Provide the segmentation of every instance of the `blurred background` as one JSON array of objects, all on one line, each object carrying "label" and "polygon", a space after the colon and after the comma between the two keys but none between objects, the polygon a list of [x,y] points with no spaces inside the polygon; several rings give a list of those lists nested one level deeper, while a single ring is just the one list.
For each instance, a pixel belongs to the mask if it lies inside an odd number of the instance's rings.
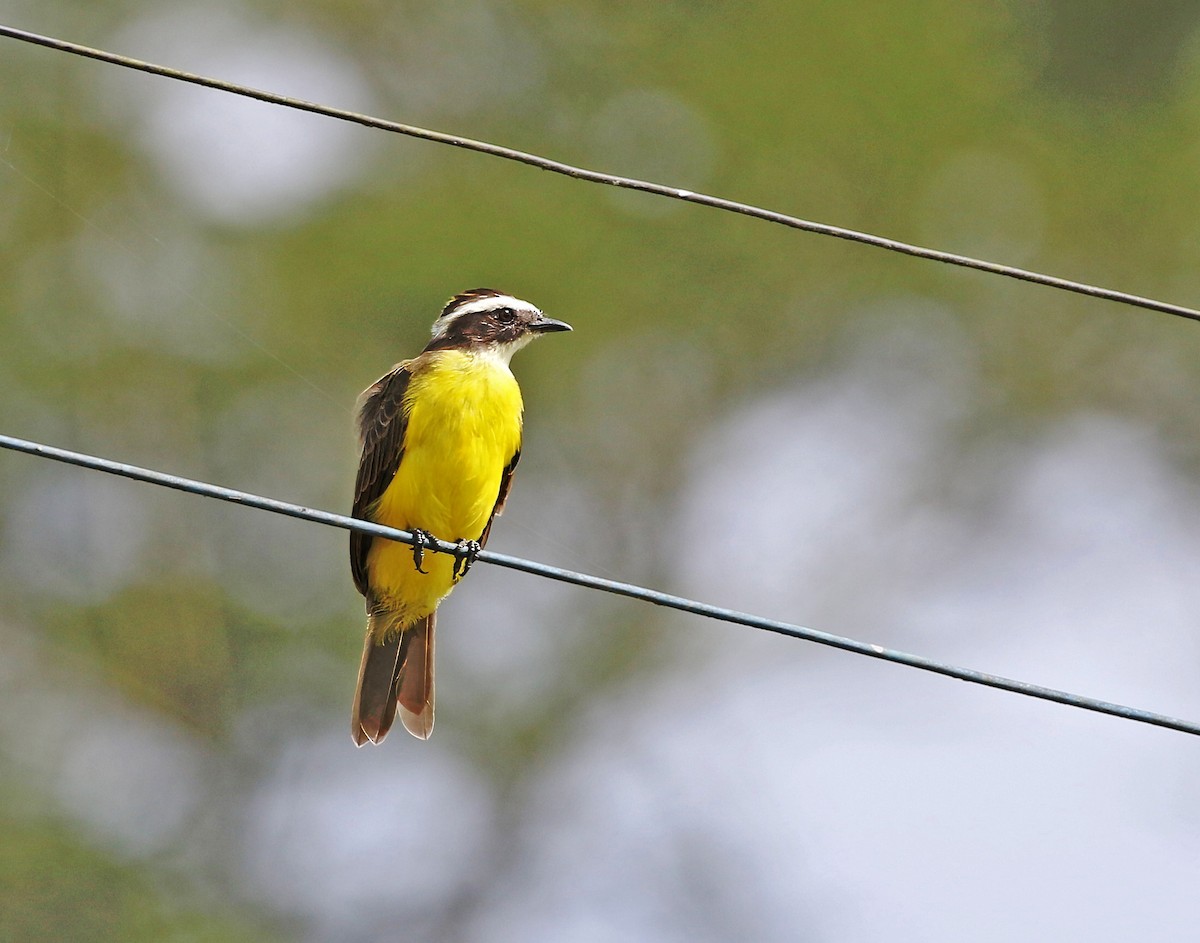
[{"label": "blurred background", "polygon": [[[424,344],[430,322],[451,293],[485,284],[525,297],[577,328],[516,358],[528,410],[525,458],[492,548],[1194,720],[1200,711],[1200,325],[538,172],[530,168],[289,111],[2,39],[0,60],[0,431],[345,513],[357,461],[351,414],[357,392]],[[1194,940],[1200,912],[1200,753],[1193,739],[482,566],[442,608],[438,730],[424,745],[397,731],[380,748],[354,749],[348,717],[364,620],[348,571],[345,533],[5,452],[0,455],[0,939],[19,941],[553,941]],[[531,0],[54,3],[4,0],[0,22],[180,68],[889,236],[1196,306],[1200,298],[1200,8],[1187,0],[954,0],[617,4]]]}]

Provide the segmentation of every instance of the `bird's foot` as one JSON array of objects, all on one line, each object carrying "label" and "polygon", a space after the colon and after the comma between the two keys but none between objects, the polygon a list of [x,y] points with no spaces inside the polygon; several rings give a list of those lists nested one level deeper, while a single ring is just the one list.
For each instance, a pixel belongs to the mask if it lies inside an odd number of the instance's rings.
[{"label": "bird's foot", "polygon": [[453,580],[456,582],[466,575],[477,559],[482,549],[481,544],[477,541],[464,539],[457,543],[455,554],[455,566],[453,572]]},{"label": "bird's foot", "polygon": [[413,536],[412,553],[414,565],[418,573],[427,574],[427,571],[422,568],[425,550],[434,548],[436,544],[435,540],[429,532],[415,528],[411,531]]}]

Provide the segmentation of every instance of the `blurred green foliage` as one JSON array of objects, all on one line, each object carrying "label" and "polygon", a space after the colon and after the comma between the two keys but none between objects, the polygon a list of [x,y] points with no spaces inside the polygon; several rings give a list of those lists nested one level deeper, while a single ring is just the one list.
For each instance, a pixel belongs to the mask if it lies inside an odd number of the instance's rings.
[{"label": "blurred green foliage", "polygon": [[[555,533],[569,562],[652,582],[669,577],[671,546],[661,537],[692,453],[715,418],[762,392],[830,368],[878,300],[920,296],[947,312],[972,347],[985,388],[963,427],[964,437],[1027,428],[1076,408],[1115,412],[1164,429],[1181,467],[1200,472],[1200,351],[1192,324],[547,175],[530,168],[360,129],[337,129],[364,164],[350,179],[279,211],[239,220],[207,212],[154,153],[144,119],[166,82],[3,39],[0,81],[0,429],[337,511],[346,508],[355,459],[349,413],[358,390],[420,345],[438,306],[454,291],[489,283],[529,298],[577,327],[571,339],[521,356],[531,441],[511,517],[537,522],[537,492],[557,481],[588,532]],[[819,220],[1190,304],[1199,299],[1200,11],[1194,4],[920,0],[913,2],[448,3],[435,5],[334,0],[193,7],[131,1],[120,4],[17,4],[9,24],[204,71],[221,53],[169,29],[177,12],[241,22],[248,42],[284,27],[327,45],[361,75],[367,101],[330,101],[623,174],[639,174]],[[142,516],[120,532],[71,511],[68,530],[41,533],[38,514],[73,507],[70,475],[9,455],[0,460],[0,646],[28,654],[8,661],[52,714],[56,690],[97,687],[221,758],[200,790],[209,827],[184,827],[168,846],[170,880],[155,858],[132,858],[61,817],[52,785],[71,745],[43,734],[39,707],[3,743],[2,778],[37,814],[0,822],[0,940],[262,940],[279,913],[261,900],[210,908],[200,898],[240,899],[225,852],[239,821],[231,796],[251,790],[277,743],[347,711],[361,621],[339,536],[131,486],[111,493]],[[589,599],[540,697],[496,717],[487,711],[505,682],[445,695],[455,717],[438,730],[509,799],[598,703],[682,657],[650,612],[630,618]],[[250,163],[256,142],[230,121],[226,146]],[[96,575],[87,567],[124,549],[130,562]],[[178,110],[216,93],[186,91],[171,99]],[[332,122],[310,121],[306,135],[334,134]]]},{"label": "blurred green foliage", "polygon": [[3,915],[0,940],[69,940],[85,943],[118,940],[157,940],[166,943],[229,943],[278,939],[274,932],[256,920],[225,905],[211,907],[197,900],[195,893],[180,893],[179,881],[116,860],[88,845],[70,828],[54,822],[36,823],[0,819],[5,838],[0,844],[0,911]]}]

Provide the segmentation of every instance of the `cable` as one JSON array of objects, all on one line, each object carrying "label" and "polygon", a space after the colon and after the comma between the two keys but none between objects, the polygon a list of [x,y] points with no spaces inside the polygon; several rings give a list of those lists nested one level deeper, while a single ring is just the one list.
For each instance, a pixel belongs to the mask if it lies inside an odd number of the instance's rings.
[{"label": "cable", "polygon": [[800,230],[847,240],[933,261],[963,267],[1062,290],[1200,321],[1200,310],[1028,270],[925,247],[841,227],[803,219],[748,204],[647,181],[590,170],[499,145],[373,117],[188,72],[6,26],[0,25],[0,35],[64,52],[273,104],[499,157],[577,179],[644,192],[739,214]]},{"label": "cable", "polygon": [[[943,675],[963,681],[1199,736],[1200,723],[1190,721],[944,663],[923,656],[902,652],[804,627],[712,605],[623,582],[615,581],[486,550],[479,552],[479,561],[571,584],[623,596],[712,619],[755,628]],[[181,491],[304,520],[412,544],[411,533],[325,511],[313,509],[257,495],[0,434],[0,447]],[[460,552],[455,544],[439,540],[429,549],[452,554]]]}]

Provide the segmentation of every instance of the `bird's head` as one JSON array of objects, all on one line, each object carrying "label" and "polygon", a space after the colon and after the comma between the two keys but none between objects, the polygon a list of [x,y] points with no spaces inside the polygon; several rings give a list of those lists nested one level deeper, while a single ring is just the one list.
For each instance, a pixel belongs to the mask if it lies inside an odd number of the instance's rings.
[{"label": "bird's head", "polygon": [[536,306],[494,289],[478,288],[454,296],[447,304],[432,327],[432,339],[425,350],[454,348],[491,350],[507,361],[513,353],[541,334],[573,330],[564,322],[546,317]]}]

